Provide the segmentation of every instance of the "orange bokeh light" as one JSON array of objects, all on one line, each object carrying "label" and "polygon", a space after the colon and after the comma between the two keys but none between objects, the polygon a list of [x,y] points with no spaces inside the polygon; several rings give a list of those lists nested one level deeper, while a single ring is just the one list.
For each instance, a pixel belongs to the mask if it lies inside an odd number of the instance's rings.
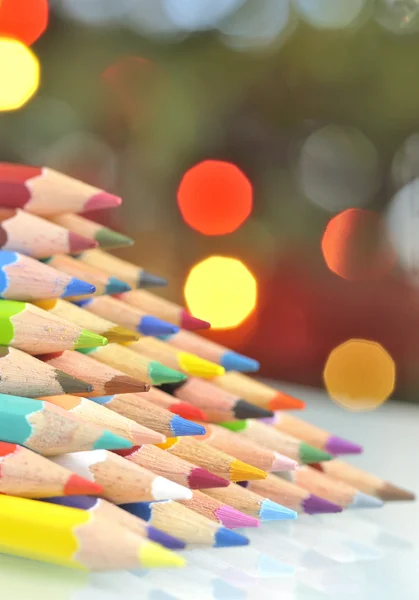
[{"label": "orange bokeh light", "polygon": [[233,232],[244,222],[251,213],[253,200],[252,187],[248,179],[238,167],[231,163],[213,160],[206,160],[196,165],[187,171],[183,177],[178,190],[178,204],[183,218],[188,225],[205,235],[221,235]]},{"label": "orange bokeh light", "polygon": [[48,0],[0,0],[0,37],[10,37],[19,40],[26,45],[30,45],[36,41],[44,32],[48,23]]},{"label": "orange bokeh light", "polygon": [[330,220],[323,235],[321,246],[325,261],[330,270],[342,278],[353,281],[362,281],[380,278],[388,272],[394,264],[395,258],[394,253],[391,247],[380,215],[371,211],[351,208],[341,212]]}]

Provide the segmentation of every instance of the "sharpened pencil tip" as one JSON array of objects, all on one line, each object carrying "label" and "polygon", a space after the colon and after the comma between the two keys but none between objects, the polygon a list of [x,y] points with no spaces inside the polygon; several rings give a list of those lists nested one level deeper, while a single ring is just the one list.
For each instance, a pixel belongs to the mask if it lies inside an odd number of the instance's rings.
[{"label": "sharpened pencil tip", "polygon": [[76,296],[93,294],[96,290],[95,286],[91,284],[73,277],[67,285],[66,288],[62,294],[61,297],[65,298],[68,297]]},{"label": "sharpened pencil tip", "polygon": [[173,436],[197,436],[204,435],[206,432],[205,427],[176,415],[170,420],[170,427],[173,432]]},{"label": "sharpened pencil tip", "polygon": [[140,322],[137,327],[138,332],[145,336],[155,336],[173,334],[179,332],[179,327],[152,315],[146,315],[142,317]]},{"label": "sharpened pencil tip", "polygon": [[76,348],[90,348],[107,345],[108,339],[100,335],[94,333],[85,329],[83,329],[75,345]]},{"label": "sharpened pencil tip", "polygon": [[129,331],[129,330],[119,326],[115,326],[103,332],[104,337],[107,338],[109,343],[122,343],[134,341],[138,341],[139,337],[136,333]]},{"label": "sharpened pencil tip", "polygon": [[304,510],[307,514],[316,514],[337,513],[342,512],[342,507],[337,505],[317,496],[311,494],[303,500],[302,503]]},{"label": "sharpened pencil tip", "polygon": [[68,234],[68,238],[69,252],[72,254],[76,254],[84,251],[90,249],[94,248],[98,246],[97,240],[87,238],[76,233],[69,231]]},{"label": "sharpened pencil tip", "polygon": [[187,500],[191,499],[193,494],[191,490],[166,478],[158,475],[152,482],[152,493],[155,501],[166,500]]},{"label": "sharpened pencil tip", "polygon": [[249,418],[256,419],[268,418],[273,416],[273,413],[271,411],[251,403],[241,399],[236,402],[234,409],[234,415],[237,419],[241,420]]},{"label": "sharpened pencil tip", "polygon": [[170,368],[157,361],[150,361],[148,368],[148,373],[153,385],[161,385],[165,383],[179,383],[187,379],[186,375],[180,372]]},{"label": "sharpened pencil tip", "polygon": [[332,460],[332,455],[322,450],[303,442],[300,443],[299,453],[300,461],[305,464],[316,463]]},{"label": "sharpened pencil tip", "polygon": [[105,249],[124,247],[133,245],[134,241],[133,239],[127,236],[106,227],[102,227],[96,234],[95,239],[101,248],[107,248]]},{"label": "sharpened pencil tip", "polygon": [[93,449],[116,450],[120,449],[133,448],[133,443],[129,440],[117,435],[109,431],[105,430],[102,436],[96,440],[93,446]]},{"label": "sharpened pencil tip", "polygon": [[168,283],[166,279],[148,272],[144,270],[142,270],[137,282],[137,288],[161,287],[165,287]]},{"label": "sharpened pencil tip", "polygon": [[218,508],[215,512],[217,517],[222,524],[229,529],[241,528],[248,527],[259,527],[260,523],[259,519],[248,515],[237,510],[227,505]]},{"label": "sharpened pencil tip", "polygon": [[103,490],[102,486],[96,483],[87,480],[73,473],[69,478],[64,488],[64,495],[93,495],[98,496],[102,494]]},{"label": "sharpened pencil tip", "polygon": [[178,402],[170,407],[170,412],[171,412],[185,419],[193,421],[207,421],[208,417],[206,413],[200,409],[192,405],[187,402]]},{"label": "sharpened pencil tip", "polygon": [[227,371],[252,372],[256,372],[260,369],[260,364],[258,361],[251,358],[232,351],[226,351],[222,356],[221,360],[221,364],[225,369]]},{"label": "sharpened pencil tip", "polygon": [[227,487],[230,483],[228,481],[218,476],[203,468],[199,467],[193,468],[188,477],[188,486],[192,489],[206,489],[223,487]]},{"label": "sharpened pencil tip", "polygon": [[87,212],[102,209],[115,207],[121,205],[122,201],[120,197],[114,195],[106,192],[100,192],[91,196],[91,197],[84,206],[83,212]]},{"label": "sharpened pencil tip", "polygon": [[142,544],[138,551],[139,561],[142,567],[146,568],[171,567],[182,567],[186,565],[185,559],[160,545],[154,542],[147,542],[149,543]]},{"label": "sharpened pencil tip", "polygon": [[226,370],[222,366],[194,355],[187,352],[179,351],[177,356],[179,361],[180,368],[191,376],[204,378],[205,379],[210,379],[224,374]]},{"label": "sharpened pencil tip", "polygon": [[260,510],[260,517],[262,521],[292,520],[295,520],[297,517],[297,512],[268,499],[267,499],[262,502]]},{"label": "sharpened pencil tip", "polygon": [[278,392],[274,398],[269,401],[269,406],[270,410],[274,411],[279,410],[301,410],[305,408],[305,402],[301,400],[289,395],[282,392]]},{"label": "sharpened pencil tip", "polygon": [[181,540],[168,534],[165,532],[152,526],[147,526],[147,533],[148,539],[161,545],[169,549],[175,550],[179,550],[184,549],[186,544]]},{"label": "sharpened pencil tip", "polygon": [[362,453],[363,447],[350,441],[344,439],[337,436],[330,436],[327,441],[325,448],[326,451],[333,455],[356,454]]},{"label": "sharpened pencil tip", "polygon": [[214,547],[225,547],[244,546],[249,544],[249,540],[244,536],[238,533],[223,527],[220,527],[217,531],[215,535],[215,540]]},{"label": "sharpened pencil tip", "polygon": [[108,282],[105,287],[105,294],[111,295],[126,292],[131,290],[131,286],[127,283],[113,276],[108,277]]},{"label": "sharpened pencil tip", "polygon": [[274,459],[271,470],[272,472],[291,471],[297,469],[300,464],[296,461],[274,451]]},{"label": "sharpened pencil tip", "polygon": [[193,316],[186,310],[182,309],[181,314],[181,328],[192,331],[197,330],[205,329],[209,329],[211,326],[209,322],[199,319]]},{"label": "sharpened pencil tip", "polygon": [[353,500],[351,504],[347,508],[351,509],[370,508],[381,508],[384,504],[383,500],[380,499],[373,496],[368,495],[358,491],[355,495]]},{"label": "sharpened pencil tip", "polygon": [[266,472],[251,465],[236,459],[232,463],[230,469],[230,481],[236,481],[259,480],[264,479],[268,476]]},{"label": "sharpened pencil tip", "polygon": [[71,394],[88,393],[93,390],[93,386],[86,382],[78,379],[58,369],[54,369],[56,378],[65,394]]}]

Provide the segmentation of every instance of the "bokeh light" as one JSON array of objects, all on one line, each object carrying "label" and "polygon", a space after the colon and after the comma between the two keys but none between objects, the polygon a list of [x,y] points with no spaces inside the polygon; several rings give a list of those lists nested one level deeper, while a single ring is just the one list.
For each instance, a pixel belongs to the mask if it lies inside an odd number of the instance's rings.
[{"label": "bokeh light", "polygon": [[366,4],[366,0],[295,0],[295,4],[301,16],[314,27],[328,29],[338,29],[345,28],[354,24],[360,16]]},{"label": "bokeh light", "polygon": [[392,163],[391,170],[392,180],[395,188],[399,189],[411,181],[419,176],[419,133],[413,133],[402,144],[395,154]]},{"label": "bokeh light", "polygon": [[386,224],[390,240],[393,248],[397,256],[398,262],[407,273],[410,281],[416,285],[419,285],[419,238],[418,234],[419,228],[419,177],[410,182],[395,194],[387,210],[386,219]]},{"label": "bokeh light", "polygon": [[297,160],[297,171],[298,183],[305,196],[315,204],[331,212],[336,212],[351,207],[365,206],[375,192],[379,183],[378,176],[378,155],[375,148],[367,137],[356,128],[339,126],[332,124],[316,130],[308,136],[301,146]]},{"label": "bokeh light", "polygon": [[244,2],[244,0],[202,0],[198,2],[195,0],[163,0],[163,6],[167,15],[174,24],[180,29],[188,31],[194,31],[210,29],[214,27],[220,20],[226,17]]},{"label": "bokeh light", "polygon": [[181,181],[178,191],[178,204],[183,218],[189,226],[206,235],[221,235],[230,233],[237,229],[247,218],[250,214],[252,209],[252,187],[248,179],[238,167],[231,163],[212,160],[207,160],[196,165],[187,171]]},{"label": "bokeh light", "polygon": [[326,363],[323,376],[326,389],[333,400],[347,409],[360,411],[365,410],[373,410],[388,399],[394,389],[396,374],[395,364],[392,358],[388,353],[379,343],[361,339],[351,339],[336,347],[330,354]]},{"label": "bokeh light", "polygon": [[40,71],[39,63],[35,55],[23,44],[20,41],[9,38],[0,38],[0,111],[9,111],[18,109],[26,103],[33,95],[36,91],[39,85]]},{"label": "bokeh light", "polygon": [[190,311],[194,316],[209,321],[213,329],[226,329],[236,327],[250,315],[256,305],[257,299],[257,284],[253,275],[241,261],[230,257],[212,256],[193,266],[185,283],[184,292],[187,305]]},{"label": "bokeh light", "polygon": [[57,0],[55,6],[66,16],[91,26],[106,26],[114,23],[126,16],[131,7],[134,6],[137,0]]},{"label": "bokeh light", "polygon": [[48,0],[0,0],[0,37],[8,37],[17,39],[26,45],[30,45],[40,37],[46,29],[48,22]]},{"label": "bokeh light", "polygon": [[419,31],[419,0],[376,0],[375,5],[375,17],[377,22],[385,29],[397,34],[407,34]]},{"label": "bokeh light", "polygon": [[124,25],[138,33],[153,38],[161,38],[173,42],[182,40],[188,34],[182,30],[169,18],[163,5],[163,0],[137,0],[133,7],[128,12],[123,21]]},{"label": "bokeh light", "polygon": [[396,260],[389,241],[383,221],[377,213],[363,209],[349,209],[332,218],[328,223],[322,238],[321,247],[325,261],[330,270],[342,278],[353,281],[362,281],[380,278],[390,270]]}]

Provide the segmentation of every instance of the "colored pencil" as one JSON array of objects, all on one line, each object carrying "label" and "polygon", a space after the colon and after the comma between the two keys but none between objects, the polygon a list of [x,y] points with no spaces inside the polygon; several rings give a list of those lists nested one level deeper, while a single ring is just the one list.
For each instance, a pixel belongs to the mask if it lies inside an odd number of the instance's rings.
[{"label": "colored pencil", "polygon": [[129,237],[84,217],[73,213],[67,213],[48,217],[50,221],[78,235],[93,241],[95,244],[90,247],[113,248],[117,248],[126,246],[130,246],[134,243],[133,239]]},{"label": "colored pencil", "polygon": [[[66,351],[57,353],[46,354],[40,355],[40,359],[49,365],[57,368],[61,368],[75,377],[80,376],[90,384],[91,388],[86,395],[83,390],[65,390],[61,393],[73,393],[76,395],[99,396],[117,393],[140,392],[148,391],[149,385],[142,381],[129,376],[113,368],[103,364],[84,354],[74,351]],[[60,392],[53,392],[49,395],[56,395]],[[37,396],[47,395],[39,392]]]},{"label": "colored pencil", "polygon": [[359,491],[353,486],[328,476],[312,467],[306,465],[301,467],[294,473],[290,473],[284,474],[284,478],[298,486],[312,493],[338,505],[345,509],[372,508],[377,508],[383,506],[383,501],[373,496],[368,495]]},{"label": "colored pencil", "polygon": [[84,479],[62,467],[53,463],[46,458],[22,446],[5,442],[0,442],[0,494],[31,498],[43,498],[58,495],[93,494],[97,495],[102,493],[101,486]]},{"label": "colored pencil", "polygon": [[232,431],[237,432],[243,437],[259,445],[281,453],[299,463],[312,463],[330,460],[333,458],[330,454],[289,435],[279,431],[262,422],[250,420],[243,420],[227,423],[223,423],[222,426]]},{"label": "colored pencil", "polygon": [[224,374],[224,368],[218,364],[208,361],[188,352],[180,351],[157,339],[150,337],[144,337],[129,345],[130,349],[145,355],[171,368],[182,372],[189,376],[200,377],[206,379],[210,379],[216,376]]},{"label": "colored pencil", "polygon": [[87,421],[104,428],[119,436],[128,440],[134,445],[161,443],[165,441],[166,437],[160,433],[142,425],[113,411],[107,409],[91,399],[69,395],[62,395],[58,396],[52,396],[45,398],[48,402],[60,407],[83,420]]},{"label": "colored pencil", "polygon": [[107,344],[108,339],[54,315],[30,303],[10,300],[0,300],[0,344],[4,346],[10,346],[34,355],[48,352],[87,347]]},{"label": "colored pencil", "polygon": [[213,378],[213,383],[225,391],[240,397],[249,402],[258,406],[272,411],[281,410],[299,410],[305,407],[304,402],[289,395],[279,391],[274,388],[240,373],[231,370],[224,375]]},{"label": "colored pencil", "polygon": [[166,502],[138,503],[123,504],[122,508],[150,523],[159,529],[184,541],[187,546],[198,546],[227,547],[247,545],[249,543],[247,538],[235,532],[220,526],[209,519],[187,508],[176,502],[170,501]]},{"label": "colored pencil", "polygon": [[137,353],[133,351],[128,347],[117,344],[109,344],[104,348],[105,352],[98,351],[98,348],[80,349],[81,352],[108,366],[118,369],[132,377],[140,379],[151,385],[158,385],[163,383],[178,382],[186,380],[185,375],[145,356]]},{"label": "colored pencil", "polygon": [[126,451],[117,451],[116,453],[137,464],[155,473],[191,489],[200,489],[216,487],[225,487],[229,485],[229,482],[200,467],[197,467],[191,463],[166,452],[159,448],[149,445],[144,445],[140,447],[135,447]]},{"label": "colored pencil", "polygon": [[121,326],[145,336],[159,335],[165,333],[172,333],[178,330],[178,327],[166,321],[164,321],[137,308],[130,306],[115,297],[105,296],[90,297],[87,303],[84,299],[77,301],[78,306],[82,307],[91,314],[113,321]]},{"label": "colored pencil", "polygon": [[231,483],[227,488],[216,488],[204,490],[204,493],[229,505],[244,513],[256,518],[263,522],[267,521],[288,520],[292,520],[297,518],[297,513],[293,510],[274,502],[265,496],[261,496],[250,490],[235,483]]},{"label": "colored pencil", "polygon": [[240,483],[244,487],[262,496],[264,496],[275,502],[279,503],[299,513],[313,514],[334,513],[343,511],[341,507],[315,495],[311,494],[302,488],[282,479],[275,475],[269,473],[265,480],[257,480]]},{"label": "colored pencil", "polygon": [[243,462],[230,455],[215,449],[200,442],[198,438],[185,437],[181,438],[170,438],[164,443],[157,446],[176,456],[208,470],[222,478],[232,481],[243,481],[252,479],[264,479],[267,475],[265,472],[249,464]]},{"label": "colored pencil", "polygon": [[171,335],[168,335],[163,338],[168,344],[182,351],[191,353],[224,367],[225,371],[256,372],[260,369],[259,361],[233,351],[215,342],[193,332],[183,329],[178,332]]},{"label": "colored pencil", "polygon": [[145,290],[140,290],[136,289],[131,293],[121,293],[118,297],[128,304],[141,309],[160,318],[170,322],[184,329],[190,330],[209,329],[210,323],[192,316],[188,311],[172,302]]},{"label": "colored pencil", "polygon": [[10,496],[0,496],[0,551],[4,553],[67,567],[93,571],[176,566],[184,566],[185,560],[161,546],[132,533],[114,521],[106,521],[90,512],[74,508]]},{"label": "colored pencil", "polygon": [[87,282],[68,275],[34,259],[15,252],[0,250],[0,297],[6,299],[26,301],[75,296],[91,294],[95,292],[95,286]]},{"label": "colored pencil", "polygon": [[161,390],[193,405],[205,412],[209,421],[214,423],[229,421],[235,419],[254,418],[252,419],[265,418],[273,414],[272,412],[248,402],[239,397],[229,393],[219,388],[211,382],[196,378],[190,377],[184,382],[177,384],[165,384],[160,386]]},{"label": "colored pencil", "polygon": [[45,456],[53,456],[61,453],[95,449],[119,449],[132,447],[131,442],[103,428],[84,421],[63,409],[48,402],[24,397],[0,394],[0,440],[24,446]]},{"label": "colored pencil", "polygon": [[96,403],[103,405],[106,408],[145,426],[167,437],[201,435],[205,433],[204,427],[170,412],[147,401],[146,397],[139,393],[137,394],[118,394],[100,397],[92,398]]},{"label": "colored pencil", "polygon": [[55,299],[51,300],[43,300],[36,302],[36,305],[54,315],[67,320],[74,324],[93,332],[106,338],[109,343],[124,343],[137,340],[138,335],[120,326],[113,322],[95,315],[72,303],[61,299]]},{"label": "colored pencil", "polygon": [[165,547],[173,550],[185,548],[185,543],[174,537],[149,525],[141,519],[102,498],[96,498],[91,496],[81,495],[53,497],[43,499],[46,502],[81,509],[92,513],[107,521],[114,522],[140,536],[160,544]]},{"label": "colored pencil", "polygon": [[8,163],[0,163],[0,206],[7,208],[21,208],[30,213],[41,215],[51,215],[69,212],[84,212],[114,207],[121,205],[121,199],[100,189],[48,168]]},{"label": "colored pencil", "polygon": [[197,513],[230,529],[245,527],[259,527],[261,522],[257,519],[239,511],[236,509],[197,490],[195,490],[190,500],[181,500],[178,502]]},{"label": "colored pencil", "polygon": [[102,486],[103,490],[102,497],[116,504],[134,502],[173,499],[186,499],[192,496],[191,490],[153,473],[107,450],[93,450],[93,451],[62,454],[51,459],[56,463],[70,470],[87,479],[95,482]]},{"label": "colored pencil", "polygon": [[267,422],[276,429],[300,439],[309,444],[333,455],[350,454],[358,454],[362,452],[362,447],[359,445],[343,438],[331,434],[326,431],[291,414],[282,412],[277,412]]},{"label": "colored pencil", "polygon": [[229,453],[236,458],[244,462],[252,465],[264,471],[272,472],[295,470],[298,466],[298,462],[267,447],[265,447],[234,433],[225,428],[215,425],[205,425],[206,433],[203,438],[207,444],[223,452]]},{"label": "colored pencil", "polygon": [[60,370],[53,365],[48,365],[38,359],[15,348],[0,346],[0,393],[20,395],[27,397],[33,397],[46,396],[70,393],[89,393],[92,389],[90,383]]},{"label": "colored pencil", "polygon": [[151,387],[147,395],[147,401],[161,408],[164,408],[177,415],[189,420],[202,421],[207,421],[208,418],[205,412],[189,403],[181,401],[157,388]]},{"label": "colored pencil", "polygon": [[[95,286],[95,295],[108,294],[113,294],[130,288],[125,282],[98,269],[83,264],[75,258],[61,254],[53,256],[46,261],[48,265],[62,272],[72,276],[81,278],[86,281]],[[79,295],[74,294],[72,298],[77,300]]]},{"label": "colored pencil", "polygon": [[118,273],[119,277],[133,288],[163,287],[167,285],[167,280],[161,277],[148,272],[142,268],[129,262],[97,249],[93,252],[89,251],[81,254],[79,257],[83,263],[102,269],[111,275]]},{"label": "colored pencil", "polygon": [[365,494],[379,498],[385,502],[392,501],[412,501],[416,498],[414,493],[399,487],[378,477],[345,462],[336,459],[326,463],[317,464],[313,466],[327,475],[354,487]]},{"label": "colored pencil", "polygon": [[45,258],[57,253],[77,253],[97,246],[97,242],[72,232],[47,220],[19,209],[15,210],[0,208],[0,248],[11,251],[16,251],[35,258]]}]

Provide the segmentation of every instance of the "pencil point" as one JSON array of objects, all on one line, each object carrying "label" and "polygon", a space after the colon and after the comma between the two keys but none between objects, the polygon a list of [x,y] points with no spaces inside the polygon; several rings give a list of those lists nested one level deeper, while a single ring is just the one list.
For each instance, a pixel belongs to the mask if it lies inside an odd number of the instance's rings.
[{"label": "pencil point", "polygon": [[116,394],[125,393],[145,392],[149,390],[150,386],[144,382],[127,375],[117,375],[105,383],[105,396],[111,396]]},{"label": "pencil point", "polygon": [[342,507],[337,505],[317,496],[311,494],[301,502],[304,510],[307,514],[314,514],[337,513],[342,512]]},{"label": "pencil point", "polygon": [[170,334],[174,334],[179,331],[179,327],[163,320],[157,317],[150,315],[145,315],[137,326],[137,331],[146,336],[156,336]]},{"label": "pencil point", "polygon": [[199,467],[193,468],[188,477],[188,486],[192,489],[205,489],[225,487],[229,485],[228,481],[218,476],[203,468]]},{"label": "pencil point", "polygon": [[195,421],[207,421],[208,418],[205,412],[198,408],[192,405],[187,402],[178,402],[170,407],[170,412],[171,412],[185,419]]},{"label": "pencil point", "polygon": [[359,445],[344,439],[337,436],[330,436],[327,441],[325,448],[329,453],[333,455],[356,454],[362,453],[363,449],[362,446]]},{"label": "pencil point", "polygon": [[107,338],[109,343],[122,343],[134,341],[138,341],[139,337],[136,333],[128,331],[129,330],[119,326],[115,326],[103,332],[104,337]]},{"label": "pencil point", "polygon": [[165,547],[166,548],[174,550],[179,550],[184,549],[186,544],[181,540],[168,534],[163,531],[156,528],[152,526],[148,526],[147,529],[148,539]]},{"label": "pencil point", "polygon": [[88,393],[93,391],[93,386],[86,382],[78,379],[58,369],[54,369],[56,378],[64,392],[64,393],[71,394]]},{"label": "pencil point", "polygon": [[182,567],[186,565],[185,559],[156,543],[152,542],[147,542],[139,547],[138,555],[141,566],[145,568],[166,567]]},{"label": "pencil point", "polygon": [[137,282],[137,288],[161,287],[165,287],[168,283],[166,279],[148,272],[144,270],[142,270]]},{"label": "pencil point", "polygon": [[206,379],[210,379],[224,374],[225,370],[224,367],[195,355],[187,352],[179,351],[178,354],[178,358],[181,369],[190,375],[196,377],[201,377]]},{"label": "pencil point", "polygon": [[262,521],[293,520],[297,519],[297,514],[295,511],[288,508],[270,500],[271,499],[266,499],[261,503],[260,516]]},{"label": "pencil point", "polygon": [[300,442],[299,454],[300,460],[303,464],[317,463],[330,460],[333,458],[332,455],[322,450],[308,444],[304,442]]},{"label": "pencil point", "polygon": [[115,207],[121,205],[122,201],[120,197],[114,195],[106,192],[100,192],[93,195],[87,202],[84,207],[83,212],[87,212],[102,209]]},{"label": "pencil point", "polygon": [[351,504],[347,508],[351,509],[366,508],[381,508],[384,504],[383,500],[380,499],[373,496],[368,495],[358,491],[355,496]]},{"label": "pencil point", "polygon": [[170,368],[157,361],[150,361],[148,369],[148,373],[152,381],[152,385],[160,385],[166,383],[177,383],[185,381],[188,378],[184,374],[180,372]]},{"label": "pencil point", "polygon": [[301,410],[305,408],[305,402],[282,392],[278,392],[276,396],[270,400],[269,404],[269,408],[273,411],[280,410]]},{"label": "pencil point", "polygon": [[227,505],[226,505],[219,508],[215,511],[218,519],[220,520],[223,525],[229,529],[232,529],[246,527],[259,527],[260,523],[259,519],[252,517],[241,512]]},{"label": "pencil point", "polygon": [[198,424],[183,418],[177,415],[174,415],[170,422],[170,428],[172,429],[174,436],[198,436],[203,435],[207,432],[204,427]]},{"label": "pencil point", "polygon": [[249,540],[244,536],[238,533],[223,527],[219,527],[215,535],[215,540],[214,547],[223,547],[244,546],[249,544]]},{"label": "pencil point", "polygon": [[269,410],[250,403],[241,399],[236,402],[234,410],[235,417],[240,420],[250,418],[259,419],[271,417],[273,416],[273,413]]},{"label": "pencil point", "polygon": [[155,501],[164,500],[188,500],[192,498],[192,491],[184,486],[178,484],[162,476],[157,476],[153,481],[151,485],[153,497]]},{"label": "pencil point", "polygon": [[105,430],[102,436],[94,443],[93,448],[94,449],[115,450],[127,448],[133,448],[133,443],[129,440],[117,435],[109,431]]},{"label": "pencil point", "polygon": [[222,356],[221,360],[221,364],[225,369],[227,371],[252,372],[256,372],[260,369],[260,364],[258,361],[251,358],[232,351],[226,351]]},{"label": "pencil point", "polygon": [[413,501],[416,497],[414,493],[404,489],[400,488],[389,482],[385,482],[385,485],[378,491],[377,495],[384,501]]},{"label": "pencil point", "polygon": [[267,478],[267,473],[251,465],[236,459],[232,463],[230,469],[230,480],[235,481],[260,480]]},{"label": "pencil point", "polygon": [[96,234],[95,239],[101,248],[115,248],[133,245],[134,241],[133,239],[129,237],[118,232],[112,230],[106,227],[102,227]]},{"label": "pencil point", "polygon": [[97,496],[102,494],[103,490],[102,486],[95,483],[87,480],[73,473],[69,478],[65,486],[63,491],[65,495],[93,495]]},{"label": "pencil point", "polygon": [[109,295],[122,293],[131,290],[131,287],[125,282],[113,276],[110,276],[106,285],[105,290],[105,294]]},{"label": "pencil point", "polygon": [[69,252],[76,254],[84,251],[89,249],[96,248],[98,245],[97,241],[95,240],[84,237],[76,233],[69,231],[68,234]]},{"label": "pencil point", "polygon": [[104,346],[108,344],[108,339],[102,336],[85,329],[83,329],[76,343],[76,348],[91,348],[100,346]]},{"label": "pencil point", "polygon": [[76,278],[72,278],[66,287],[61,297],[65,298],[67,297],[92,294],[96,291],[96,287],[93,285],[84,281],[80,280]]},{"label": "pencil point", "polygon": [[291,471],[297,469],[299,464],[298,462],[283,455],[274,451],[274,460],[272,466],[272,472]]},{"label": "pencil point", "polygon": [[205,329],[209,329],[211,326],[209,322],[199,319],[193,316],[187,311],[184,308],[181,312],[181,328],[192,331],[197,330]]}]

